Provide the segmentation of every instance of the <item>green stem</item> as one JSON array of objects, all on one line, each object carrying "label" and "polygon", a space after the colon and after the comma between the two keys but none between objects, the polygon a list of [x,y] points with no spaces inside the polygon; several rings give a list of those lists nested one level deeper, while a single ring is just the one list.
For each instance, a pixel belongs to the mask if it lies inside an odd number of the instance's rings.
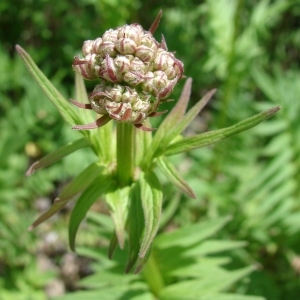
[{"label": "green stem", "polygon": [[122,122],[117,122],[117,175],[120,183],[122,187],[123,186],[130,184],[133,178],[134,171],[134,167],[135,133],[135,129],[133,125],[128,123]]},{"label": "green stem", "polygon": [[158,266],[154,256],[153,253],[153,249],[152,251],[146,265],[143,270],[142,274],[146,282],[148,283],[150,291],[157,297],[159,296],[160,291],[164,288],[165,284],[164,280]]}]

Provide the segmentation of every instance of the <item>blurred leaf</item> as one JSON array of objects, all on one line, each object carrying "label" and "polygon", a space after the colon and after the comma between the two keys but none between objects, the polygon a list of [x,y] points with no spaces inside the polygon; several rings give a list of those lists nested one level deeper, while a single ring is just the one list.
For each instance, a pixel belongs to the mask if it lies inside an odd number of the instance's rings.
[{"label": "blurred leaf", "polygon": [[228,217],[224,217],[217,220],[210,220],[196,224],[186,226],[182,228],[176,230],[172,232],[163,233],[158,236],[155,241],[155,246],[159,248],[164,248],[178,246],[186,248],[196,244],[215,233],[227,223],[231,219]]}]

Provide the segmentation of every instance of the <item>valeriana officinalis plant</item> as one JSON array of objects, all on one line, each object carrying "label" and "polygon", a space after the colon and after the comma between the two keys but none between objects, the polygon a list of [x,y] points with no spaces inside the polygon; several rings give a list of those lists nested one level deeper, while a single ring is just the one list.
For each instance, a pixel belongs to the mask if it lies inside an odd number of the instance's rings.
[{"label": "valeriana officinalis plant", "polygon": [[[85,169],[63,188],[50,209],[41,215],[28,229],[31,230],[61,209],[76,196],[78,198],[70,217],[69,226],[69,241],[71,249],[75,251],[75,237],[80,224],[95,201],[105,199],[115,226],[109,248],[109,257],[112,257],[117,244],[123,250],[126,238],[128,242],[128,256],[126,273],[135,268],[135,272],[139,272],[145,264],[151,251],[151,244],[158,231],[163,199],[162,189],[155,171],[156,167],[180,190],[190,197],[197,198],[191,188],[167,157],[209,145],[250,128],[269,118],[278,111],[279,107],[272,108],[229,127],[185,138],[181,134],[199,113],[216,91],[211,91],[186,112],[191,90],[192,78],[186,78],[180,98],[157,129],[152,128],[148,118],[157,116],[167,112],[158,110],[161,103],[168,100],[173,88],[183,77],[183,64],[173,53],[168,51],[165,39],[158,43],[153,36],[161,17],[161,11],[148,31],[137,24],[127,25],[106,31],[102,37],[84,42],[82,49],[82,57],[75,57],[73,63],[75,75],[76,100],[70,100],[75,106],[71,106],[56,89],[36,65],[27,52],[17,44],[16,49],[34,78],[68,123],[81,132],[83,137],[56,150],[33,164],[26,173],[31,175],[40,168],[45,167],[81,148],[90,147],[96,155],[95,162]],[[95,80],[96,84],[94,89],[88,96],[82,79]],[[96,119],[92,120],[90,115],[97,115]]]}]

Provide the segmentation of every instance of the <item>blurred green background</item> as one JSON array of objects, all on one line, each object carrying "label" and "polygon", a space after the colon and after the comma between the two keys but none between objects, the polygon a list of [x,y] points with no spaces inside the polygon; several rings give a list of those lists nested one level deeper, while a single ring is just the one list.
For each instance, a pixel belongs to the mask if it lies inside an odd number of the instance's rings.
[{"label": "blurred green background", "polygon": [[[27,232],[27,228],[38,214],[48,208],[62,186],[93,160],[91,154],[82,150],[46,169],[39,171],[31,177],[26,177],[25,172],[31,163],[65,143],[73,140],[77,134],[68,127],[24,67],[14,48],[17,43],[25,49],[66,98],[74,97],[74,74],[71,68],[73,57],[79,54],[83,41],[101,36],[107,29],[135,22],[148,29],[159,11],[163,9],[163,17],[155,36],[159,41],[163,32],[170,51],[176,51],[176,56],[185,63],[185,76],[193,78],[192,104],[211,88],[218,88],[218,92],[207,108],[187,131],[188,135],[231,125],[262,110],[278,105],[283,108],[276,116],[251,130],[213,147],[201,149],[174,158],[184,176],[196,192],[197,201],[175,193],[170,184],[163,182],[166,195],[167,214],[162,229],[180,228],[207,220],[216,220],[224,216],[232,216],[231,221],[216,234],[216,240],[246,241],[245,247],[226,253],[232,260],[225,266],[228,270],[251,265],[256,269],[226,291],[240,294],[262,296],[268,299],[299,299],[300,291],[300,50],[300,0],[294,0],[191,0],[187,1],[89,0],[60,1],[40,0],[2,0],[0,4],[0,224],[0,300],[27,300],[44,299],[80,289],[80,279],[96,271],[91,265],[98,261],[88,250],[107,245],[107,232],[99,231],[98,214],[108,212],[100,203],[88,219],[77,240],[86,255],[77,256],[68,250],[66,227],[70,206],[33,232]],[[183,82],[174,90],[174,99],[178,98]],[[134,299],[113,297],[106,299]],[[91,83],[87,82],[87,89],[92,88]]]}]

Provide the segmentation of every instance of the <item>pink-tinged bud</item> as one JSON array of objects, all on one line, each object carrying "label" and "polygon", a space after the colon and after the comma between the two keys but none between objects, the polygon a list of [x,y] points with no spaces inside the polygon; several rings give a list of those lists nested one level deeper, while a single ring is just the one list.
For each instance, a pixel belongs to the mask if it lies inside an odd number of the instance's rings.
[{"label": "pink-tinged bud", "polygon": [[97,38],[97,39],[93,41],[92,49],[93,53],[99,54],[99,50],[98,49],[101,45],[103,41],[102,42],[102,38]]},{"label": "pink-tinged bud", "polygon": [[131,39],[127,38],[123,38],[121,39],[120,39],[116,42],[115,47],[119,53],[126,55],[127,54],[133,54],[136,50],[137,47],[135,42]]},{"label": "pink-tinged bud", "polygon": [[130,71],[136,72],[140,72],[143,75],[147,72],[149,67],[149,63],[145,63],[138,58],[136,57],[131,61],[130,66]]},{"label": "pink-tinged bud", "polygon": [[139,58],[140,60],[144,62],[148,62],[153,61],[153,60],[155,56],[155,51],[153,49],[149,48],[148,47],[144,45],[139,45],[141,46],[138,46],[135,52],[135,56]]},{"label": "pink-tinged bud", "polygon": [[110,29],[108,30],[103,34],[102,38],[103,42],[111,42],[115,43],[118,39],[118,34],[117,30]]},{"label": "pink-tinged bud", "polygon": [[161,90],[168,85],[169,81],[167,75],[162,71],[155,71],[154,73],[154,77],[152,81],[154,88],[155,89],[159,91]]},{"label": "pink-tinged bud", "polygon": [[101,64],[101,71],[100,75],[102,78],[111,82],[117,82],[121,81],[121,73],[117,71],[117,69],[114,63],[114,60],[107,54],[105,58]]},{"label": "pink-tinged bud", "polygon": [[138,101],[139,97],[138,93],[134,90],[130,88],[126,88],[126,91],[123,93],[122,98],[122,102],[126,103],[130,103],[132,104]]},{"label": "pink-tinged bud", "polygon": [[114,60],[114,62],[116,67],[121,73],[128,72],[130,68],[130,61],[127,57],[123,56],[117,56]]},{"label": "pink-tinged bud", "polygon": [[136,43],[137,43],[141,34],[143,34],[144,31],[142,27],[138,24],[133,24],[131,25],[124,25],[123,27],[119,28],[117,37],[119,38],[117,39],[128,38],[132,40]]},{"label": "pink-tinged bud", "polygon": [[86,41],[85,41],[82,47],[82,52],[84,56],[85,56],[92,53],[93,49],[93,47],[94,41],[92,40],[88,40]]},{"label": "pink-tinged bud", "polygon": [[109,41],[102,41],[96,49],[95,53],[99,54],[101,57],[105,57],[107,53],[110,56],[115,56],[117,52],[115,50],[115,44],[113,42]]},{"label": "pink-tinged bud", "polygon": [[143,82],[144,80],[144,76],[142,74],[133,72],[131,72],[131,71],[124,74],[123,80],[130,86],[136,86]]}]

